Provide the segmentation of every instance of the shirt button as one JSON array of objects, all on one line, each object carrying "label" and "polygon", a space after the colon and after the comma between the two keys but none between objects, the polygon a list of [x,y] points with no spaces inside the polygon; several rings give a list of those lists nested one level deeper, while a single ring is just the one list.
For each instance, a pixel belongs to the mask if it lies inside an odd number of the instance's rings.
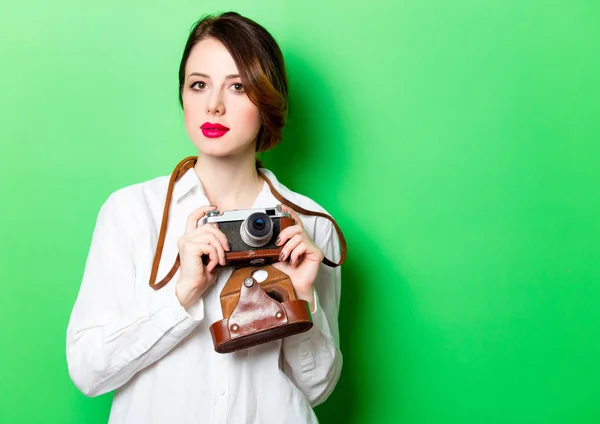
[{"label": "shirt button", "polygon": [[225,390],[222,390],[220,393],[221,396],[224,396],[225,394]]}]

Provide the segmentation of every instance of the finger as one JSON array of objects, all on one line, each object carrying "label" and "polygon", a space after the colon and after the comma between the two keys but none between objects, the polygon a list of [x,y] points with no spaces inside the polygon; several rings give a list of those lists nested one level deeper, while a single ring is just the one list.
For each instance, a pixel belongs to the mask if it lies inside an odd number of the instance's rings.
[{"label": "finger", "polygon": [[193,232],[187,236],[193,241],[201,243],[210,245],[215,247],[218,255],[219,262],[223,267],[225,264],[225,252],[221,242],[214,233],[208,233],[204,232],[200,233]]},{"label": "finger", "polygon": [[218,263],[216,261],[212,261],[212,259],[206,266],[206,270],[209,274],[213,272]]},{"label": "finger", "polygon": [[202,265],[202,257],[206,255],[209,259],[209,261],[206,265],[207,270],[212,270],[219,263],[219,259],[217,251],[215,247],[206,243],[191,241],[186,242],[186,249],[189,249],[192,255],[198,259]]},{"label": "finger", "polygon": [[292,209],[286,205],[282,204],[280,206],[282,211],[287,212],[289,213],[291,217],[295,220],[295,223],[303,228],[303,223],[298,214]]},{"label": "finger", "polygon": [[297,234],[291,238],[285,245],[280,255],[279,259],[280,261],[284,261],[288,258],[290,253],[301,243],[302,243],[304,239],[303,239],[302,235],[298,234]]},{"label": "finger", "polygon": [[208,273],[211,273],[214,269],[219,263],[219,256],[215,247],[210,245],[205,245],[207,249],[209,252],[204,254],[206,254],[209,258],[209,262],[206,264],[205,268]]},{"label": "finger", "polygon": [[210,210],[216,210],[217,207],[213,205],[206,205],[208,206],[203,206],[197,209],[190,214],[187,219],[185,233],[189,233],[198,227],[198,222],[201,218],[205,216],[206,212]]},{"label": "finger", "polygon": [[301,260],[303,255],[306,253],[307,249],[307,245],[303,242],[295,248],[292,252],[290,256],[290,265],[294,266],[298,264]]},{"label": "finger", "polygon": [[[181,236],[177,244],[180,253],[185,252],[192,251],[192,254],[198,256],[209,256],[209,261],[212,260],[221,265],[224,266],[226,261],[225,256],[225,252],[222,247],[220,241],[219,242],[214,234],[207,233],[199,234],[191,233]],[[204,246],[206,245],[213,248],[216,253],[216,256],[210,256],[208,251],[205,252],[200,246]],[[203,260],[204,265],[208,265],[207,261]]]},{"label": "finger", "polygon": [[213,234],[219,241],[223,249],[229,251],[230,247],[228,240],[225,234],[214,225],[204,225],[197,228],[194,232],[203,233],[207,232]]},{"label": "finger", "polygon": [[281,231],[275,243],[277,246],[281,246],[286,244],[287,241],[296,235],[305,233],[302,227],[298,225],[294,225],[289,227],[288,227]]}]

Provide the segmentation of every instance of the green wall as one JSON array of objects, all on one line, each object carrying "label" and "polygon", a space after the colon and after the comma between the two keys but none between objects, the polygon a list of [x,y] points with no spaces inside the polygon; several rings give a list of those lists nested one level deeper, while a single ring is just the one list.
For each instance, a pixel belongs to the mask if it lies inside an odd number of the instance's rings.
[{"label": "green wall", "polygon": [[284,143],[264,158],[285,184],[314,198],[335,216],[349,240],[349,259],[343,270],[343,296],[340,320],[345,367],[336,392],[316,410],[323,423],[596,423],[600,421],[600,304],[600,197],[599,193],[600,3],[594,0],[546,1],[507,0],[333,1],[223,1],[218,3],[197,1],[3,1],[0,11],[0,118],[1,274],[0,423],[106,423],[112,395],[89,399],[79,393],[68,377],[65,356],[65,331],[80,282],[96,216],[109,193],[123,186],[169,173],[178,160],[195,152],[186,136],[177,100],[177,68],[190,25],[203,13],[233,9],[261,22],[278,38],[287,59],[291,86],[291,110]]}]

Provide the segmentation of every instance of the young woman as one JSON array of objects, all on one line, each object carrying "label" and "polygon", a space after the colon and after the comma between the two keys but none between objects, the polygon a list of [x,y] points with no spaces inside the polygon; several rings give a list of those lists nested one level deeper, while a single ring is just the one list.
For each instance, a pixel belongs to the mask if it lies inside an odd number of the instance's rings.
[{"label": "young woman", "polygon": [[[179,254],[181,266],[169,284],[155,291],[148,284],[156,248],[169,179],[169,175],[123,188],[112,193],[100,209],[80,289],[67,330],[67,358],[70,377],[82,392],[91,397],[115,390],[109,423],[261,423],[317,423],[312,407],[323,402],[330,395],[340,375],[342,363],[338,333],[338,311],[340,296],[340,270],[322,265],[323,256],[338,261],[340,252],[334,225],[322,217],[300,215],[284,206],[297,223],[282,231],[277,245],[284,247],[277,267],[289,275],[298,298],[309,302],[314,325],[309,331],[228,354],[216,354],[209,330],[211,323],[222,319],[219,295],[233,268],[224,264],[229,245],[226,236],[215,226],[197,224],[207,211],[273,207],[279,203],[258,171],[256,152],[266,151],[279,143],[286,117],[288,88],[282,53],[273,38],[261,25],[232,12],[201,19],[193,28],[186,45],[179,71],[179,92],[187,132],[198,151],[197,161],[173,186],[167,230],[157,275],[164,277]],[[259,168],[281,195],[307,210],[325,212],[317,203],[282,186],[270,170]],[[206,266],[201,258],[207,255],[210,259]]]}]

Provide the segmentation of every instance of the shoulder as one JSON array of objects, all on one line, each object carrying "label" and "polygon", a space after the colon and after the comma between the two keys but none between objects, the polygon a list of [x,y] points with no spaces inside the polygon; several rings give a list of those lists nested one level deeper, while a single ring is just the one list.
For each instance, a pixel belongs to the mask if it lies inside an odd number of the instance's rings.
[{"label": "shoulder", "polygon": [[114,216],[117,215],[122,218],[129,217],[132,219],[140,218],[140,215],[146,214],[157,206],[163,204],[165,198],[169,180],[169,176],[160,176],[148,180],[128,185],[111,192],[101,207],[101,212]]}]

